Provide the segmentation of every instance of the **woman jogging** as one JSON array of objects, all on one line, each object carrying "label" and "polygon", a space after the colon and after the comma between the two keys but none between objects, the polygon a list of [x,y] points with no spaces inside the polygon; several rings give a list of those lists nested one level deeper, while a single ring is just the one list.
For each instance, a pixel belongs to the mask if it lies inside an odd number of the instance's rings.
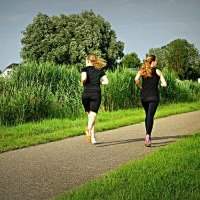
[{"label": "woman jogging", "polygon": [[108,84],[108,80],[103,69],[106,65],[105,59],[99,58],[94,54],[91,54],[86,57],[86,67],[81,70],[81,82],[84,86],[84,90],[82,96],[82,101],[86,114],[87,112],[88,118],[88,124],[85,132],[87,137],[92,144],[96,144],[96,140],[94,130],[95,123],[96,117],[97,114],[101,103],[101,91],[100,84],[104,84],[104,85]]},{"label": "woman jogging", "polygon": [[[150,147],[151,145],[151,134],[153,126],[154,121],[154,117],[160,98],[158,87],[159,81],[161,81],[161,86],[166,88],[167,84],[163,75],[159,69],[156,69],[157,62],[156,57],[155,55],[149,55],[144,61],[143,65],[142,66],[138,72],[135,78],[135,82],[137,86],[141,89],[141,102],[146,114],[145,121],[146,134],[145,141],[145,146]],[[140,80],[140,76],[142,79],[142,85],[140,81]]]}]

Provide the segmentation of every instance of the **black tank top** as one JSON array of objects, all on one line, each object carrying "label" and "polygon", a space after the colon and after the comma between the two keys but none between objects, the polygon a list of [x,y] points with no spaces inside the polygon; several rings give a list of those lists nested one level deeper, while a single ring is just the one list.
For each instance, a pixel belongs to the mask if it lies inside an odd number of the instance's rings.
[{"label": "black tank top", "polygon": [[160,99],[158,86],[160,78],[160,76],[158,76],[156,72],[156,68],[153,68],[152,71],[152,75],[151,77],[147,77],[147,78],[142,77],[142,82],[141,99],[143,101],[159,101]]},{"label": "black tank top", "polygon": [[100,83],[100,81],[101,77],[105,75],[105,73],[103,69],[96,69],[96,68],[92,66],[87,66],[89,67],[82,68],[81,72],[86,72],[87,74],[87,78],[85,83],[84,84],[84,92],[88,93],[93,92],[101,92]]}]

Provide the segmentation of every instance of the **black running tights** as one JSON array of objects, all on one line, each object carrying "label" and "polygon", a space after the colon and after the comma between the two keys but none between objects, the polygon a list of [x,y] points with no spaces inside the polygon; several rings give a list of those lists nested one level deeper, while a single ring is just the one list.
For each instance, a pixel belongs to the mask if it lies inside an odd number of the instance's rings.
[{"label": "black running tights", "polygon": [[154,121],[154,116],[156,112],[156,110],[158,106],[158,103],[160,102],[156,101],[144,102],[142,100],[142,104],[144,108],[146,116],[145,119],[146,134],[152,135],[151,134],[152,130]]}]

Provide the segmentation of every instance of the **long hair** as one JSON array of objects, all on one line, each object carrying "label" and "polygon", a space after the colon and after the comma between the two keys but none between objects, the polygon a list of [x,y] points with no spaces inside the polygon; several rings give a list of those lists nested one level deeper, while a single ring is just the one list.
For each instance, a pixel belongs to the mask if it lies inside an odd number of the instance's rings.
[{"label": "long hair", "polygon": [[140,69],[140,72],[141,76],[145,78],[153,76],[152,75],[152,70],[151,63],[156,60],[156,56],[154,55],[150,55],[145,59],[144,59],[143,63]]},{"label": "long hair", "polygon": [[100,69],[106,66],[107,63],[106,62],[104,59],[98,57],[94,54],[89,54],[87,57],[88,60],[92,63],[95,68]]}]

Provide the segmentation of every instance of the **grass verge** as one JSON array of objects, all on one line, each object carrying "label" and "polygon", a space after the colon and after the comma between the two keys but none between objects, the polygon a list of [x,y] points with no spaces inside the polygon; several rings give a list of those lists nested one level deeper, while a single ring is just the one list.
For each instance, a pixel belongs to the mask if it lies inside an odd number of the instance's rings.
[{"label": "grass verge", "polygon": [[[83,131],[86,124],[86,118],[81,118],[74,120],[64,119],[60,119],[44,120],[40,122],[22,124],[17,126],[10,127],[0,126],[0,152],[4,152],[10,150],[16,149],[38,144],[54,141],[73,136],[77,136],[83,134]],[[134,124],[144,121],[144,112],[142,108],[123,110],[109,112],[103,112],[98,114],[96,130],[97,132],[116,128],[123,126]],[[200,110],[200,102],[192,102],[188,103],[181,103],[171,104],[159,106],[158,110],[156,114],[156,118],[165,117],[171,115],[198,110]]]}]

